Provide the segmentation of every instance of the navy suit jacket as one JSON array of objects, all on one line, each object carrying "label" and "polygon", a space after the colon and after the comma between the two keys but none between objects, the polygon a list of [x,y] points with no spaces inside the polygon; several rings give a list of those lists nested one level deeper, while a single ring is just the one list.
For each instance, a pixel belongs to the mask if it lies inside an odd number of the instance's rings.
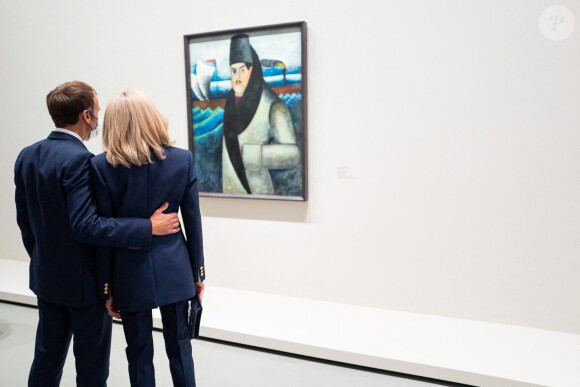
[{"label": "navy suit jacket", "polygon": [[119,217],[140,217],[150,213],[165,202],[169,202],[168,212],[181,211],[186,238],[182,232],[164,236],[153,236],[150,251],[132,251],[120,249],[98,248],[98,254],[101,260],[110,259],[114,278],[112,287],[115,306],[120,310],[126,312],[145,310],[191,298],[195,295],[194,282],[203,281],[205,277],[202,235],[196,172],[192,155],[190,151],[172,147],[164,148],[166,157],[163,161],[152,156],[152,163],[128,168],[121,166],[114,167],[106,161],[106,154],[99,155],[90,160],[95,194],[99,210],[103,215]]},{"label": "navy suit jacket", "polygon": [[102,289],[108,286],[110,273],[96,268],[107,268],[95,259],[96,253],[94,247],[83,244],[103,245],[136,250],[149,250],[152,237],[151,223],[149,219],[108,219],[98,216],[91,190],[89,161],[93,156],[79,139],[67,133],[53,131],[48,138],[23,149],[20,153],[15,164],[15,173],[17,221],[20,228],[24,245],[30,257],[30,288],[39,298],[56,304],[75,307],[93,304],[109,297]]}]

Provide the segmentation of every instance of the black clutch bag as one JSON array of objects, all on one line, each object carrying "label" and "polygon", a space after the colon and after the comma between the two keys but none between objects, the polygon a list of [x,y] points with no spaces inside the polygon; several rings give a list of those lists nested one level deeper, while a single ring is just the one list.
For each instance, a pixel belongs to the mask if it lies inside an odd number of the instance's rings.
[{"label": "black clutch bag", "polygon": [[189,335],[190,339],[197,339],[199,336],[200,321],[201,319],[203,309],[198,296],[197,293],[190,301],[190,306],[189,310],[188,321]]}]

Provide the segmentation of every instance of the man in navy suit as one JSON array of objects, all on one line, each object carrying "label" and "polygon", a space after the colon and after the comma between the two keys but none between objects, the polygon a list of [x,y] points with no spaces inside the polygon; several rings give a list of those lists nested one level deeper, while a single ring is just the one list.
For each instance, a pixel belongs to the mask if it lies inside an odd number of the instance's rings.
[{"label": "man in navy suit", "polygon": [[17,220],[25,247],[30,257],[30,289],[37,295],[39,315],[34,358],[28,381],[29,386],[59,386],[71,338],[74,334],[73,350],[75,355],[78,386],[105,386],[108,375],[112,321],[103,305],[109,295],[110,269],[97,260],[95,249],[87,244],[102,245],[131,250],[149,251],[153,235],[166,235],[179,231],[179,222],[176,213],[164,214],[167,204],[158,209],[150,219],[126,218],[104,218],[98,216],[95,202],[92,195],[89,164],[93,155],[85,148],[83,141],[95,136],[98,123],[99,105],[95,90],[85,83],[76,81],[60,85],[47,95],[48,110],[56,126],[48,138],[23,149],[15,164],[15,173]]}]

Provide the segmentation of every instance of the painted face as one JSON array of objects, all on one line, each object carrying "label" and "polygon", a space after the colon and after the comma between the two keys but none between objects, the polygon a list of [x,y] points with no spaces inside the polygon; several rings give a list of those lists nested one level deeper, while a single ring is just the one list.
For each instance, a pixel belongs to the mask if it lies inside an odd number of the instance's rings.
[{"label": "painted face", "polygon": [[235,63],[230,66],[231,78],[232,83],[232,87],[236,96],[241,97],[244,93],[249,81],[252,71],[252,67],[248,68],[245,63]]}]

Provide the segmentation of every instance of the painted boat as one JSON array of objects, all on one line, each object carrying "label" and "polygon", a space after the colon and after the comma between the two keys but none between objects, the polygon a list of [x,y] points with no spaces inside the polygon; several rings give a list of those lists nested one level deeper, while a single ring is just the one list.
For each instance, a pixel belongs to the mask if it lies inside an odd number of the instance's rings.
[{"label": "painted boat", "polygon": [[215,60],[208,60],[206,63],[199,60],[197,61],[195,74],[191,73],[191,87],[194,94],[197,99],[201,101],[209,100],[210,94],[210,89],[211,81],[216,70],[216,65]]},{"label": "painted boat", "polygon": [[[192,101],[194,107],[198,107],[202,109],[210,108],[212,111],[218,107],[225,108],[225,103],[226,99],[212,99],[210,100],[206,100]],[[272,89],[276,95],[282,95],[296,93],[302,93],[302,84],[296,84],[294,85],[289,85],[278,87],[272,87]]]}]

